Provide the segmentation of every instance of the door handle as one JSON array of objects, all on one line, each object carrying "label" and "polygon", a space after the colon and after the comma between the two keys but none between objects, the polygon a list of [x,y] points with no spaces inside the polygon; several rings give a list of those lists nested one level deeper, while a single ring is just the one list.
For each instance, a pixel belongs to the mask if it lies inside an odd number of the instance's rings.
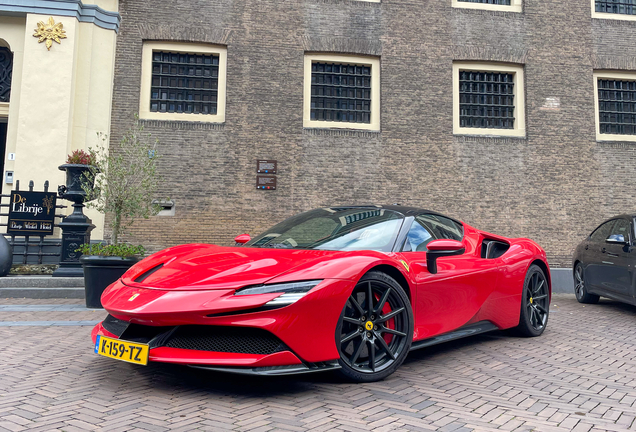
[{"label": "door handle", "polygon": [[608,252],[608,256],[613,257],[617,257],[620,255],[611,253]]}]

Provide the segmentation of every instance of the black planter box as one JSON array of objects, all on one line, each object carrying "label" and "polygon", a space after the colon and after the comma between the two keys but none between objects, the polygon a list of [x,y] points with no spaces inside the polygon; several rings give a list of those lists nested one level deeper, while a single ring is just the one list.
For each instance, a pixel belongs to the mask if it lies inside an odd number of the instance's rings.
[{"label": "black planter box", "polygon": [[133,265],[138,261],[138,257],[132,257],[126,258],[87,255],[79,257],[84,270],[86,306],[89,308],[102,308],[101,299],[101,295],[108,286],[116,281]]}]

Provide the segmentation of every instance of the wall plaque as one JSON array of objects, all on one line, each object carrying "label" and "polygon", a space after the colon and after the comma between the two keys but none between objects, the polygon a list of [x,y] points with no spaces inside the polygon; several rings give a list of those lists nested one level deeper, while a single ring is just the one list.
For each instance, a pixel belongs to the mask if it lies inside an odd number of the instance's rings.
[{"label": "wall plaque", "polygon": [[277,161],[275,160],[257,160],[257,173],[260,174],[277,174]]},{"label": "wall plaque", "polygon": [[7,233],[18,235],[52,235],[54,226],[56,199],[56,194],[52,192],[40,192],[12,191],[9,211]]},{"label": "wall plaque", "polygon": [[277,179],[276,176],[270,175],[257,175],[257,181],[256,185],[257,189],[264,190],[276,190]]}]

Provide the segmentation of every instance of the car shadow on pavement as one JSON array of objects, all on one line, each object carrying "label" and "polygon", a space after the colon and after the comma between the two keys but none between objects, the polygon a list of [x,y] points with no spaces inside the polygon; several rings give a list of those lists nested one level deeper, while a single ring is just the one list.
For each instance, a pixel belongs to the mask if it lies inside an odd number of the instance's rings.
[{"label": "car shadow on pavement", "polygon": [[614,312],[622,312],[636,314],[636,306],[629,304],[605,298],[601,298],[597,305],[589,305],[587,306],[611,308]]},{"label": "car shadow on pavement", "polygon": [[[116,373],[110,374],[113,378],[109,385],[117,386],[123,381],[134,380],[158,391],[172,392],[176,389],[191,391],[200,391],[214,395],[231,395],[243,397],[260,397],[295,394],[300,394],[317,390],[321,385],[356,386],[360,384],[350,382],[345,380],[335,372],[325,372],[285,376],[262,376],[244,375],[203,370],[180,365],[171,364],[151,363],[145,367],[120,363],[111,366],[118,368]],[[509,337],[505,332],[494,332],[489,334],[475,336],[445,343],[409,353],[404,364],[415,363],[437,355],[465,349],[499,339]]]},{"label": "car shadow on pavement", "polygon": [[494,341],[498,341],[502,339],[515,337],[509,334],[505,331],[493,331],[488,333],[476,335],[442,343],[410,352],[405,361],[404,365],[424,360],[438,355],[449,354],[455,351],[470,349]]},{"label": "car shadow on pavement", "polygon": [[295,376],[286,376],[278,377],[245,375],[204,370],[180,365],[166,364],[151,364],[142,371],[150,386],[159,389],[163,388],[169,391],[177,387],[200,390],[215,394],[236,394],[244,396],[260,397],[309,391],[313,384]]}]

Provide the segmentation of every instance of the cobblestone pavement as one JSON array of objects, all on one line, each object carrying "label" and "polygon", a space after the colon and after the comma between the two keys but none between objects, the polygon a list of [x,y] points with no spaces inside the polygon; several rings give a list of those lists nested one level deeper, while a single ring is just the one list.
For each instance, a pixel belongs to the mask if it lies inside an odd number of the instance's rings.
[{"label": "cobblestone pavement", "polygon": [[80,305],[82,301],[0,299],[0,368],[0,431],[81,430],[143,431],[206,430],[264,431],[271,430],[341,430],[354,431],[425,430],[454,431],[482,430],[551,431],[609,431],[636,430],[636,308],[603,299],[599,305],[580,306],[571,295],[554,295],[548,328],[542,337],[531,339],[515,338],[500,332],[482,335],[411,353],[402,367],[385,381],[371,384],[342,383],[330,374],[285,378],[251,378],[199,371],[170,365],[137,366],[93,355],[89,325],[8,326],[9,322],[60,321],[78,322],[103,319],[105,312],[80,310],[33,311],[16,307],[27,305]]}]

